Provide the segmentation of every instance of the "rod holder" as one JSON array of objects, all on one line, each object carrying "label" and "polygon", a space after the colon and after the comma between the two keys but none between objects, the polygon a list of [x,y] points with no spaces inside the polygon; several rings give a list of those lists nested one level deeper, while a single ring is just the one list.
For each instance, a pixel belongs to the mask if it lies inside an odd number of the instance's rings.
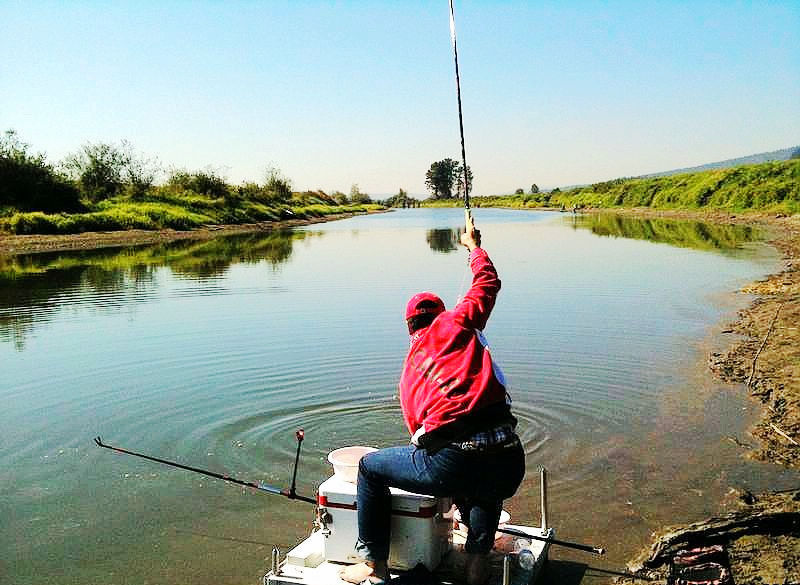
[{"label": "rod holder", "polygon": [[510,572],[511,574],[510,557],[507,553],[503,558],[503,566],[502,585],[510,585],[511,577]]},{"label": "rod holder", "polygon": [[275,575],[279,575],[279,550],[277,546],[273,546],[271,560],[271,572]]},{"label": "rod holder", "polygon": [[545,467],[541,465],[540,472],[540,480],[541,502],[541,527],[542,533],[546,532],[548,528],[548,523],[547,519],[548,513],[547,490],[547,471]]}]

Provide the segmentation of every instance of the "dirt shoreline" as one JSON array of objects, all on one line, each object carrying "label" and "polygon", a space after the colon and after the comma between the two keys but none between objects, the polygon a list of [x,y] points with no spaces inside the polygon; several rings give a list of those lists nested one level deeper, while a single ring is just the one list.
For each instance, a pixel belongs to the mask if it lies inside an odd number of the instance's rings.
[{"label": "dirt shoreline", "polygon": [[0,233],[0,254],[10,255],[117,247],[163,243],[186,239],[197,240],[211,239],[223,235],[229,235],[241,233],[266,232],[278,229],[295,227],[338,220],[360,215],[386,212],[386,210],[333,214],[320,217],[262,222],[249,224],[207,225],[196,229],[183,231],[170,229],[156,230],[146,230],[136,229],[132,230],[56,235],[13,235]]},{"label": "dirt shoreline", "polygon": [[[612,210],[617,214],[645,218],[690,219],[716,223],[749,225],[764,228],[771,234],[767,242],[782,253],[782,266],[779,271],[743,288],[741,292],[752,294],[755,298],[722,333],[731,335],[731,342],[725,350],[709,354],[708,365],[712,373],[727,382],[739,385],[763,405],[760,419],[749,431],[756,446],[741,444],[750,450],[743,456],[800,470],[800,215],[732,214],[721,212],[662,211],[646,209]],[[726,500],[720,503],[721,515],[696,524],[668,526],[653,535],[653,544],[629,563],[628,570],[640,578],[622,577],[616,580],[621,583],[665,583],[667,572],[664,560],[678,549],[723,542],[728,550],[734,580],[738,583],[777,583],[800,582],[800,491],[757,494],[741,493],[732,490]],[[729,529],[717,528],[727,524],[737,526]],[[588,213],[609,212],[590,209]]]}]

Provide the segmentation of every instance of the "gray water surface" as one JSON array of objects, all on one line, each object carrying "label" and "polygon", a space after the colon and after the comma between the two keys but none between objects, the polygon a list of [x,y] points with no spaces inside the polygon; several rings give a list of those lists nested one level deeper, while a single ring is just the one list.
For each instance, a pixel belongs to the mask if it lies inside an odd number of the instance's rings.
[{"label": "gray water surface", "polygon": [[[353,444],[385,446],[408,442],[396,396],[396,384],[408,342],[402,313],[407,298],[419,290],[435,290],[451,305],[469,286],[466,252],[455,244],[462,211],[417,209],[319,224],[296,230],[91,252],[40,254],[0,258],[0,583],[257,583],[274,544],[285,550],[311,530],[313,507],[97,448],[91,438],[241,478],[286,488],[291,478],[296,428],[306,429],[297,492],[308,495],[331,473],[325,457],[331,449]],[[750,299],[730,292],[776,269],[778,256],[747,229],[700,224],[479,209],[474,212],[487,249],[504,285],[486,334],[507,375],[530,472],[517,496],[506,505],[516,523],[538,519],[537,466],[546,464],[551,476],[551,518],[561,538],[606,545],[610,555],[601,561],[553,549],[553,557],[615,570],[661,525],[710,515],[729,486],[757,489],[793,485],[798,475],[744,460],[728,435],[744,439],[757,410],[739,393],[712,380],[703,363],[720,324]],[[581,572],[584,582],[601,582],[608,575],[594,569]]]}]

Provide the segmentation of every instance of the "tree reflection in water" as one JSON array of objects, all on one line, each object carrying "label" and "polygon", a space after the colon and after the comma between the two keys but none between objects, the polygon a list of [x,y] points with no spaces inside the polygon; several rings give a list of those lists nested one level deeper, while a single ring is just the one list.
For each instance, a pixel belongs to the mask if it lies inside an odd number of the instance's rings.
[{"label": "tree reflection in water", "polygon": [[646,219],[621,216],[613,213],[599,213],[573,216],[565,219],[576,229],[589,229],[596,235],[645,240],[680,247],[703,250],[732,251],[740,249],[744,243],[758,241],[764,237],[759,230],[751,226],[734,224],[716,224],[697,221],[656,218]]},{"label": "tree reflection in water", "polygon": [[0,342],[12,342],[19,351],[24,349],[26,336],[38,325],[48,323],[58,311],[80,304],[104,311],[118,311],[121,307],[151,298],[156,289],[155,274],[159,268],[166,267],[178,276],[200,280],[218,278],[234,264],[266,262],[276,269],[291,258],[294,241],[320,235],[321,232],[295,231],[286,229],[262,233],[239,234],[200,241],[183,240],[162,244],[109,249],[0,256]]},{"label": "tree reflection in water", "polygon": [[434,251],[442,253],[448,253],[458,249],[460,234],[459,229],[455,228],[446,228],[442,229],[431,229],[427,231],[426,239],[431,249]]}]

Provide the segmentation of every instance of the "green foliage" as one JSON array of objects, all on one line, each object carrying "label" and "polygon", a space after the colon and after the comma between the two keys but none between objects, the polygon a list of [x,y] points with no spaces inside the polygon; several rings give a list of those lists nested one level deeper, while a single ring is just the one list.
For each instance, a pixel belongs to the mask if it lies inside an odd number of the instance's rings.
[{"label": "green foliage", "polygon": [[0,138],[0,207],[7,207],[19,210],[30,211],[36,210],[53,212],[60,211],[76,211],[81,209],[79,192],[74,185],[47,163],[43,154],[33,154],[29,152],[29,145],[22,142],[14,130],[7,130]]},{"label": "green foliage", "polygon": [[168,185],[179,190],[188,191],[202,195],[219,198],[224,198],[230,196],[232,192],[224,178],[212,170],[209,169],[204,171],[188,172],[184,170],[177,170],[173,171],[167,182]]},{"label": "green foliage", "polygon": [[333,192],[331,196],[338,205],[345,205],[350,202],[347,195],[339,190]]},{"label": "green foliage", "polygon": [[[519,209],[525,209],[549,206],[551,193],[540,193],[534,194],[497,195],[473,197],[471,199],[472,205],[476,207],[497,207]],[[429,200],[422,204],[426,207],[453,206],[461,206],[461,201],[456,199],[451,199],[449,204],[439,201],[434,202]]]},{"label": "green foliage", "polygon": [[417,199],[408,195],[407,191],[401,188],[400,188],[398,193],[382,202],[387,207],[410,208],[420,207],[420,201]]},{"label": "green foliage", "polygon": [[[454,197],[453,189],[456,185],[462,193],[464,189],[463,180],[463,169],[461,163],[450,158],[445,159],[432,163],[426,174],[425,184],[430,191],[433,199],[448,199]],[[471,168],[468,167],[467,171],[469,184],[472,185],[473,179]]]},{"label": "green foliage", "polygon": [[[223,177],[211,170],[192,172],[174,170],[165,185],[153,185],[156,171],[154,163],[137,156],[125,141],[119,146],[108,144],[86,145],[77,153],[68,157],[64,164],[73,174],[84,196],[85,205],[79,204],[79,190],[45,163],[43,155],[29,155],[27,146],[18,141],[14,132],[7,132],[4,140],[0,140],[0,180],[0,205],[0,231],[22,234],[57,234],[128,229],[190,229],[210,224],[239,224],[323,216],[335,213],[372,211],[380,208],[354,184],[349,198],[340,194],[329,195],[321,190],[292,193],[290,181],[275,168],[267,170],[265,184],[246,182],[238,187],[230,186]],[[72,198],[57,198],[59,188],[67,189]],[[77,210],[84,213],[45,213]],[[34,188],[27,192],[20,185]]]},{"label": "green foliage", "polygon": [[[754,211],[800,213],[800,158],[723,169],[652,178],[623,178],[562,191],[557,188],[548,193],[478,197],[472,198],[475,205],[517,208],[548,207],[648,207],[662,209],[713,209],[733,212]],[[425,206],[436,205],[426,201]]]},{"label": "green foliage", "polygon": [[66,157],[62,164],[79,186],[83,196],[90,202],[97,202],[125,192],[130,195],[142,197],[153,184],[158,170],[157,162],[141,157],[135,153],[131,145],[125,140],[118,145],[108,143],[86,144],[77,152]]},{"label": "green foliage", "polygon": [[652,178],[621,179],[565,191],[552,198],[555,203],[569,206],[577,204],[606,207],[648,207],[668,209],[718,209],[735,212],[754,210],[793,213],[800,211],[800,160],[794,159],[785,161],[776,161],[716,170]]},{"label": "green foliage", "polygon": [[124,229],[158,229],[169,228],[181,230],[196,227],[213,222],[209,216],[194,213],[180,207],[165,204],[129,202],[108,206],[104,209],[88,213],[70,214],[46,214],[41,212],[17,213],[4,220],[0,223],[6,230],[16,234],[57,234],[78,233],[88,231],[108,231]]},{"label": "green foliage", "polygon": [[102,201],[95,206],[95,210],[87,213],[69,214],[48,214],[40,212],[15,213],[9,217],[0,219],[0,230],[17,234],[59,234],[130,229],[170,229],[185,230],[215,224],[238,224],[324,216],[339,213],[358,213],[381,209],[382,205],[374,204],[335,206],[321,200],[317,194],[293,201],[291,205],[276,207],[259,202],[241,199],[236,207],[228,207],[223,199],[204,198],[195,194],[183,197],[165,189],[148,193],[145,201],[137,200],[129,196],[120,196]]},{"label": "green foliage", "polygon": [[368,194],[361,192],[357,184],[352,184],[349,196],[350,203],[358,205],[363,204],[367,204],[372,202],[372,200]]},{"label": "green foliage", "polygon": [[273,167],[269,167],[266,172],[265,182],[263,190],[268,196],[268,201],[273,202],[287,202],[292,196],[292,188],[291,181],[282,174],[279,169]]}]

